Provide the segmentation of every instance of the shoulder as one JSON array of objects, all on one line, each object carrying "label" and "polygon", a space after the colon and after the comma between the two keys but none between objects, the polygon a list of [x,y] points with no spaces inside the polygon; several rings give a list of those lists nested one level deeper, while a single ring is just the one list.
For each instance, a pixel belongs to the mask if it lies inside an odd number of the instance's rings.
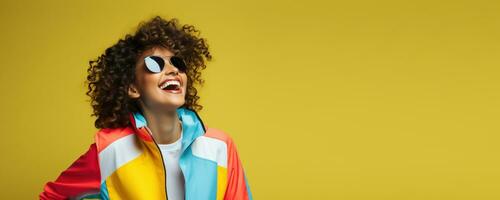
[{"label": "shoulder", "polygon": [[130,127],[120,127],[118,128],[105,128],[99,129],[96,133],[94,137],[95,142],[98,150],[101,150],[107,147],[107,146],[115,141],[127,136],[134,134],[134,130]]},{"label": "shoulder", "polygon": [[222,141],[223,142],[226,144],[232,144],[233,142],[232,137],[226,132],[220,129],[215,128],[211,127],[206,127],[206,133],[203,135],[206,137]]},{"label": "shoulder", "polygon": [[195,139],[193,147],[196,149],[202,149],[207,152],[212,151],[216,151],[225,152],[229,151],[234,148],[231,147],[234,146],[232,137],[225,131],[215,128],[205,126],[206,131],[204,135],[200,136]]},{"label": "shoulder", "polygon": [[217,149],[224,152],[231,153],[229,154],[237,152],[235,143],[231,135],[226,132],[226,131],[216,128],[208,127],[204,127],[206,128],[206,130],[205,134],[197,138],[195,142],[198,147],[202,146],[207,148],[203,148],[205,149]]},{"label": "shoulder", "polygon": [[221,166],[232,169],[236,168],[239,161],[237,149],[232,137],[225,131],[216,128],[206,127],[206,133],[202,136],[198,137],[193,144],[192,148],[193,155],[217,162]]},{"label": "shoulder", "polygon": [[216,162],[220,166],[227,168],[228,161],[229,155],[232,155],[233,147],[233,142],[231,136],[224,131],[220,129],[213,128],[205,126],[205,134],[196,138],[191,147],[193,155],[202,158],[212,161]]}]

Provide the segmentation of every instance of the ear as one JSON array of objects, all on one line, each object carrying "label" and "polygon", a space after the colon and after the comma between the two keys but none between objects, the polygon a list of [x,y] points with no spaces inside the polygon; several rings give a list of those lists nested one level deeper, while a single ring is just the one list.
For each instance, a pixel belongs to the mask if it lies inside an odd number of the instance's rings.
[{"label": "ear", "polygon": [[140,97],[140,93],[138,92],[137,88],[134,84],[130,84],[128,88],[128,93],[129,97],[133,99],[138,98]]}]

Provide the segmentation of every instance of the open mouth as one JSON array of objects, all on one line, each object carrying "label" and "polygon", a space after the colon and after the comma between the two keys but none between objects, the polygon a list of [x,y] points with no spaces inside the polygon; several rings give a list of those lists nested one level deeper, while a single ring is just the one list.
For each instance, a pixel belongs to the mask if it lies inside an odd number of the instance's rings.
[{"label": "open mouth", "polygon": [[180,82],[177,80],[171,80],[167,81],[160,86],[160,89],[164,90],[162,91],[177,93],[181,91]]}]

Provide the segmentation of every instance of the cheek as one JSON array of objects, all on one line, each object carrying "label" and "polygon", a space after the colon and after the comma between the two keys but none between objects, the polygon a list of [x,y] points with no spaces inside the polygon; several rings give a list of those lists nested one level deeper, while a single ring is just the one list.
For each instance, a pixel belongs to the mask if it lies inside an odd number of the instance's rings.
[{"label": "cheek", "polygon": [[148,74],[142,77],[143,78],[142,81],[144,86],[149,87],[153,87],[153,86],[157,87],[158,85],[159,79],[160,77],[158,75],[154,74]]}]

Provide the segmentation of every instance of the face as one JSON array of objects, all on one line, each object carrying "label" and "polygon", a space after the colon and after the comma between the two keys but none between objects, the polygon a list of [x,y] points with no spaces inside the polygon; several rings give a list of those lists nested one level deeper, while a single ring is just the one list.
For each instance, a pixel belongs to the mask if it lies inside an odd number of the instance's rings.
[{"label": "face", "polygon": [[[187,85],[187,75],[174,66],[169,60],[174,54],[167,49],[159,47],[155,47],[143,52],[137,61],[135,70],[136,76],[136,81],[129,88],[128,92],[130,97],[136,99],[138,98],[140,106],[144,109],[151,110],[157,110],[174,111],[185,103],[185,97]],[[150,72],[146,66],[145,58],[149,56],[157,56],[163,58],[164,62],[164,67],[159,73]],[[177,80],[180,85],[175,87]],[[151,61],[151,59],[147,59],[146,60]]]}]

